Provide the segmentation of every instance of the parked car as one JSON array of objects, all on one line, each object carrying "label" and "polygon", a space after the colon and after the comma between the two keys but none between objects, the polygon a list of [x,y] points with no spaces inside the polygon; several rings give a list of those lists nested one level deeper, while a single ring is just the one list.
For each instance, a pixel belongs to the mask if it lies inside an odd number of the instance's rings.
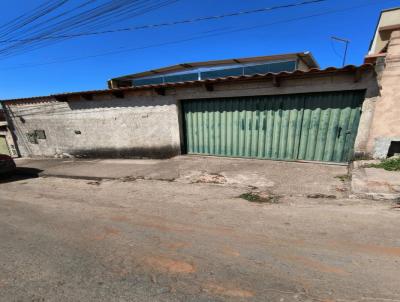
[{"label": "parked car", "polygon": [[16,168],[16,165],[12,157],[9,156],[4,154],[0,154],[0,175],[10,174],[11,173],[15,172]]}]

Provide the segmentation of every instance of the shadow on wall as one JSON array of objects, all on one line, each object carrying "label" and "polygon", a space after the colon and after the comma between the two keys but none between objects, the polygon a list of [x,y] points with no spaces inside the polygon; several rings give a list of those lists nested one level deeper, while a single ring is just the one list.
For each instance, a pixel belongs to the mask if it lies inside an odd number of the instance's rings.
[{"label": "shadow on wall", "polygon": [[297,110],[301,109],[308,110],[314,110],[319,109],[324,110],[333,108],[333,109],[356,108],[362,106],[365,96],[365,90],[356,90],[354,91],[339,91],[316,93],[304,93],[298,94],[258,96],[244,97],[217,98],[213,99],[203,99],[183,100],[182,103],[185,109],[189,112],[229,112],[240,111],[289,110]]},{"label": "shadow on wall", "polygon": [[103,148],[89,149],[73,150],[67,153],[77,158],[150,158],[163,159],[170,158],[176,156],[180,154],[180,146],[163,146],[161,147],[154,147],[120,148]]}]

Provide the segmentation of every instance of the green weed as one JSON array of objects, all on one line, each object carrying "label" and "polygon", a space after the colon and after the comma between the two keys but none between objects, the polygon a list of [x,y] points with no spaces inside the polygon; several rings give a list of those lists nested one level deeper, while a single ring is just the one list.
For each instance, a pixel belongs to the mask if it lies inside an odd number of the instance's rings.
[{"label": "green weed", "polygon": [[386,159],[381,162],[377,164],[368,164],[364,167],[371,168],[380,168],[384,169],[388,171],[400,171],[400,157],[395,157],[397,158],[392,158]]},{"label": "green weed", "polygon": [[261,203],[276,203],[279,201],[280,197],[281,196],[271,194],[265,195],[267,196],[262,196],[257,193],[251,192],[247,192],[249,193],[243,193],[238,197],[246,200],[250,202]]}]

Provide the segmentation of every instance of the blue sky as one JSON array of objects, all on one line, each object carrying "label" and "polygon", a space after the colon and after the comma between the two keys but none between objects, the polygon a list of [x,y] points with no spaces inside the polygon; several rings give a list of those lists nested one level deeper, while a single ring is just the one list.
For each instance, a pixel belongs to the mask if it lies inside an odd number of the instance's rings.
[{"label": "blue sky", "polygon": [[[347,63],[352,64],[361,64],[367,51],[381,10],[400,6],[400,0],[327,0],[323,3],[313,4],[238,17],[154,29],[77,38],[69,40],[27,53],[4,58],[0,57],[0,99],[5,99],[43,95],[65,92],[106,88],[106,81],[113,77],[185,62],[254,56],[305,51],[311,51],[322,67],[342,65],[340,55],[343,51],[343,45],[331,41],[330,36],[339,36],[351,40]],[[175,3],[148,14],[133,19],[115,23],[109,29],[179,20],[298,2],[302,0],[198,0],[180,0]],[[41,4],[44,0],[25,1],[23,6],[21,2],[0,0],[0,24],[9,21]],[[333,13],[310,17],[327,12]],[[252,30],[241,30],[251,26]],[[70,0],[76,3],[83,0]]]}]

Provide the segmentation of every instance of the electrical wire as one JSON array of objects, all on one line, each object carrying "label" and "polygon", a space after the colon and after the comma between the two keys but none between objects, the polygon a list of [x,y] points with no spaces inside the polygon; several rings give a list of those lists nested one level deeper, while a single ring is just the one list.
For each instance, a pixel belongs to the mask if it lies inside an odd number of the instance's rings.
[{"label": "electrical wire", "polygon": [[[54,11],[65,4],[68,0],[60,0],[58,1],[50,1],[46,6],[40,6],[30,15],[23,15],[10,22],[9,25],[6,24],[2,26],[2,30],[0,33],[0,37],[3,38],[7,36],[12,33],[14,33],[27,25],[32,23],[46,15]],[[13,25],[17,20],[21,20],[17,24]],[[34,12],[37,10],[39,12]],[[27,16],[24,18],[22,17]]]},{"label": "electrical wire", "polygon": [[[203,32],[196,36],[175,40],[138,47],[121,49],[119,50],[105,52],[92,55],[77,57],[67,58],[43,63],[33,64],[25,64],[13,67],[0,69],[1,70],[11,70],[28,68],[41,66],[48,65],[78,61],[100,57],[114,55],[122,53],[154,48],[183,43],[195,40],[205,39],[207,38],[225,35],[240,32],[248,31],[267,27],[275,25],[304,20],[347,11],[357,9],[368,6],[374,5],[377,3],[366,3],[368,4],[363,4],[344,8],[340,9],[336,9],[318,13],[311,14],[294,18],[289,18],[277,21],[259,25],[244,27],[239,28],[215,33],[207,33]],[[386,2],[393,2],[393,0],[390,0]]]},{"label": "electrical wire", "polygon": [[[56,41],[42,41],[42,38],[49,35],[59,33],[66,33],[76,29],[85,30],[85,27],[92,26],[97,22],[102,21],[103,23],[100,28],[109,25],[103,22],[105,21],[114,23],[123,21],[127,18],[131,18],[131,16],[136,16],[147,13],[178,1],[180,0],[160,0],[156,1],[144,0],[113,0],[89,9],[62,20],[48,24],[44,27],[40,28],[35,27],[36,30],[32,32],[32,28],[30,29],[29,38],[38,41],[19,41],[0,50],[0,55],[4,58],[12,55],[19,54],[52,44],[67,39],[66,37],[61,37],[54,40]],[[52,20],[58,19],[53,16]],[[114,17],[118,15],[118,19]],[[58,14],[62,15],[66,14]]]},{"label": "electrical wire", "polygon": [[226,14],[210,16],[189,19],[163,23],[143,25],[139,26],[108,30],[103,31],[80,33],[65,35],[50,36],[46,36],[41,38],[21,39],[9,40],[0,40],[0,43],[35,41],[39,39],[43,40],[47,40],[63,38],[80,37],[84,36],[97,35],[138,30],[159,28],[160,27],[172,26],[199,22],[206,21],[221,19],[229,17],[234,17],[258,13],[266,12],[280,9],[289,8],[312,4],[328,1],[326,0],[310,0],[301,2],[275,6],[235,12]]}]

